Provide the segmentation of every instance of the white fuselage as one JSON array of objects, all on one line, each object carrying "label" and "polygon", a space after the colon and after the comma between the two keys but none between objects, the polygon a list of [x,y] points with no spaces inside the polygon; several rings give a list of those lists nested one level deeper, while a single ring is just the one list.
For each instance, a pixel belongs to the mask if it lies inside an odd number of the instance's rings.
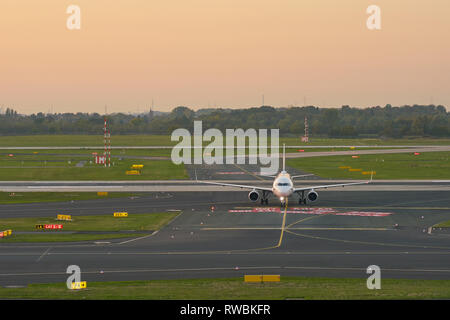
[{"label": "white fuselage", "polygon": [[293,194],[294,188],[292,180],[290,176],[286,171],[283,171],[275,178],[272,189],[273,194],[282,200],[282,201],[291,195]]}]

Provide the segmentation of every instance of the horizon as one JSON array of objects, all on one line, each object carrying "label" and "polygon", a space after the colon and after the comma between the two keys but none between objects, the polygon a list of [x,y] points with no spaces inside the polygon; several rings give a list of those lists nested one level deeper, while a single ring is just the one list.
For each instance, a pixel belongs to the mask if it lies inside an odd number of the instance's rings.
[{"label": "horizon", "polygon": [[[240,110],[256,108],[268,107],[276,109],[303,108],[331,109],[341,109],[344,107],[348,107],[352,109],[357,109],[384,108],[389,105],[393,108],[412,107],[416,106],[425,107],[438,107],[443,106],[446,112],[450,112],[447,106],[443,105],[431,104],[425,104],[423,105],[419,104],[415,104],[407,105],[409,104],[399,105],[387,104],[383,106],[378,106],[362,107],[346,105],[345,104],[341,106],[329,106],[323,107],[311,105],[303,106],[296,106],[292,105],[286,106],[277,106],[265,105],[245,107],[204,107],[195,108],[184,105],[175,106],[168,110],[163,111],[156,109],[151,109],[153,112],[166,113],[171,113],[175,109],[179,107],[184,107],[196,112],[203,110],[209,110],[213,109],[218,110]],[[146,109],[146,111],[135,112],[131,111],[125,111],[127,112],[120,111],[107,113],[95,112],[97,111],[89,112],[82,112],[78,111],[68,112],[54,112],[57,110],[49,111],[51,110],[44,111],[40,111],[32,113],[21,113],[17,108],[0,105],[0,115],[5,114],[6,109],[11,109],[21,115],[27,116],[36,115],[40,113],[47,115],[75,114],[79,113],[91,115],[94,114],[98,114],[102,116],[114,115],[118,114],[135,115],[144,115],[149,113],[150,109]]]}]

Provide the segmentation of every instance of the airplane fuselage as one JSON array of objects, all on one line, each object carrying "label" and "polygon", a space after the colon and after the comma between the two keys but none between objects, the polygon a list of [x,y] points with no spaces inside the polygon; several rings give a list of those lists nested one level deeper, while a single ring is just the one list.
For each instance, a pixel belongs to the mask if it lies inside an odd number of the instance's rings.
[{"label": "airplane fuselage", "polygon": [[282,171],[275,179],[273,183],[272,190],[273,194],[279,198],[282,202],[288,197],[292,195],[294,191],[294,186],[291,177],[286,171]]},{"label": "airplane fuselage", "polygon": [[[287,205],[287,198],[291,196],[294,192],[299,194],[299,204],[306,204],[307,202],[314,202],[318,200],[318,195],[315,189],[342,187],[350,185],[356,185],[370,183],[372,180],[372,174],[370,181],[334,184],[329,185],[309,186],[298,188],[294,188],[293,180],[291,179],[310,175],[312,174],[292,176],[286,172],[285,159],[285,147],[283,144],[283,170],[275,177],[272,188],[247,185],[243,185],[217,182],[202,182],[217,185],[243,188],[251,190],[248,196],[250,200],[254,202],[261,198],[261,204],[268,204],[268,194],[273,193],[280,200],[282,205]],[[262,192],[262,198],[260,193],[260,192]],[[306,197],[304,196],[306,191]],[[197,181],[197,174],[196,179]]]}]

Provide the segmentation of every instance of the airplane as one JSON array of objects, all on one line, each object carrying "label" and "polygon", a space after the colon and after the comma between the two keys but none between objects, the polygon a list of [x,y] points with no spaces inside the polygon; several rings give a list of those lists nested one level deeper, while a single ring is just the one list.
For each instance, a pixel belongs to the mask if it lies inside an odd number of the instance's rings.
[{"label": "airplane", "polygon": [[[251,190],[248,195],[249,200],[255,202],[261,199],[261,205],[268,205],[268,196],[272,194],[279,198],[282,207],[286,206],[288,197],[295,193],[299,195],[299,201],[300,206],[302,203],[306,205],[307,201],[314,202],[318,200],[318,193],[314,190],[338,187],[343,187],[353,185],[369,184],[372,180],[373,172],[369,181],[348,183],[327,185],[311,186],[296,188],[294,187],[293,178],[310,176],[312,174],[296,176],[292,176],[285,170],[285,145],[283,145],[283,169],[278,175],[269,177],[275,177],[272,187],[273,188],[254,186],[233,184],[198,180],[195,172],[197,182],[214,185],[236,187],[244,189],[249,189]],[[305,197],[305,192],[307,193]]]}]

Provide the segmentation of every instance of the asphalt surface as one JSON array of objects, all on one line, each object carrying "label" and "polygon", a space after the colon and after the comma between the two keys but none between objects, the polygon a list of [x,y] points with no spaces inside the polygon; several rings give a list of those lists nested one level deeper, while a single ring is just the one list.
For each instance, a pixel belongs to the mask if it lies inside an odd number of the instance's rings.
[{"label": "asphalt surface", "polygon": [[[12,194],[19,192],[95,192],[99,191],[114,192],[181,192],[185,191],[208,192],[233,192],[240,189],[235,187],[215,185],[208,184],[208,182],[214,181],[248,186],[261,187],[272,187],[273,178],[264,178],[260,180],[248,178],[244,180],[232,179],[232,176],[228,176],[227,179],[210,179],[203,177],[196,181],[188,181],[184,180],[174,181],[64,181],[49,181],[31,182],[27,181],[17,182],[0,182],[0,192],[8,192]],[[367,180],[361,180],[361,182],[369,182],[361,185],[347,186],[340,188],[340,192],[363,191],[368,191],[372,192],[383,191],[414,191],[418,192],[427,191],[450,191],[450,180],[409,181],[405,180],[387,181],[374,180],[370,182]],[[300,179],[294,179],[294,187],[305,187],[303,188],[354,182],[356,180],[326,180],[315,177],[308,177],[308,180]],[[236,178],[242,177],[240,174],[233,177]],[[327,191],[332,189],[319,189],[323,191]]]},{"label": "asphalt surface", "polygon": [[[304,145],[286,145],[286,148],[306,148],[310,149],[333,148],[382,148],[380,149],[389,148],[406,148],[410,150],[410,152],[412,148],[424,148],[428,149],[439,148],[445,148],[444,150],[449,150],[449,146],[441,145],[308,145],[302,144]],[[105,146],[100,145],[98,146],[30,146],[0,146],[0,150],[58,150],[62,149],[67,150],[82,150],[101,149]],[[111,146],[111,149],[172,149],[176,145],[167,146]],[[204,148],[200,147],[194,146],[191,148]],[[224,146],[228,148],[233,148],[233,146],[228,147]]]},{"label": "asphalt surface", "polygon": [[[439,232],[428,233],[428,228],[441,221],[450,220],[450,195],[448,191],[425,191],[420,193],[404,191],[381,191],[377,192],[355,191],[343,193],[335,190],[319,193],[319,202],[300,207],[292,196],[283,229],[284,211],[280,211],[277,199],[272,198],[269,207],[252,204],[247,198],[247,192],[192,192],[150,193],[137,198],[111,199],[62,203],[0,205],[0,217],[27,216],[53,216],[59,213],[76,215],[109,214],[118,210],[126,210],[129,214],[181,210],[181,214],[168,225],[155,234],[140,235],[135,238],[94,242],[72,243],[0,244],[0,285],[23,285],[31,283],[65,282],[68,276],[65,272],[70,264],[80,265],[83,281],[107,281],[219,277],[235,277],[247,274],[276,274],[296,276],[346,277],[367,278],[366,267],[374,264],[381,267],[382,278],[450,279],[450,234]],[[259,208],[276,212],[254,212]],[[387,215],[369,216],[375,212]],[[213,213],[210,209],[213,204],[216,208]]]},{"label": "asphalt surface", "polygon": [[[240,189],[207,184],[201,181],[221,181],[227,183],[265,187],[272,187],[273,177],[261,176],[259,166],[246,164],[227,164],[215,165],[186,165],[186,169],[191,180],[136,181],[0,181],[0,192],[74,192],[91,191],[128,192],[151,192],[156,195],[159,191],[165,193],[190,191],[203,192],[233,192]],[[375,180],[368,184],[340,188],[340,191],[366,191],[370,192],[381,191],[414,191],[419,193],[423,191],[450,191],[450,180]],[[355,180],[325,179],[315,175],[304,177],[294,178],[295,187],[301,187],[353,182]],[[309,174],[287,166],[287,170],[292,176]]]},{"label": "asphalt surface", "polygon": [[[83,215],[109,215],[117,211],[125,211],[130,214],[160,212],[179,210],[180,214],[169,224],[156,233],[140,234],[134,238],[70,243],[0,243],[0,286],[14,286],[32,283],[66,282],[68,266],[74,264],[81,268],[82,280],[95,281],[141,280],[222,277],[240,277],[246,274],[278,274],[285,276],[349,277],[367,279],[366,268],[371,265],[379,265],[384,278],[450,279],[450,233],[443,230],[429,228],[439,222],[450,220],[450,180],[430,181],[376,181],[369,185],[319,191],[319,201],[305,205],[298,205],[296,196],[291,197],[286,212],[280,208],[278,199],[269,198],[269,207],[250,202],[247,197],[248,191],[209,186],[196,189],[197,183],[192,181],[76,182],[0,182],[0,189],[15,187],[42,191],[50,185],[57,191],[76,186],[102,192],[109,185],[133,186],[141,190],[154,190],[135,197],[82,201],[0,205],[0,218],[15,217],[51,217],[60,214]],[[271,184],[271,178],[261,177],[256,173],[258,168],[248,165],[188,166],[191,178],[222,180],[267,185]],[[296,180],[296,185],[324,184],[319,176]]]}]

